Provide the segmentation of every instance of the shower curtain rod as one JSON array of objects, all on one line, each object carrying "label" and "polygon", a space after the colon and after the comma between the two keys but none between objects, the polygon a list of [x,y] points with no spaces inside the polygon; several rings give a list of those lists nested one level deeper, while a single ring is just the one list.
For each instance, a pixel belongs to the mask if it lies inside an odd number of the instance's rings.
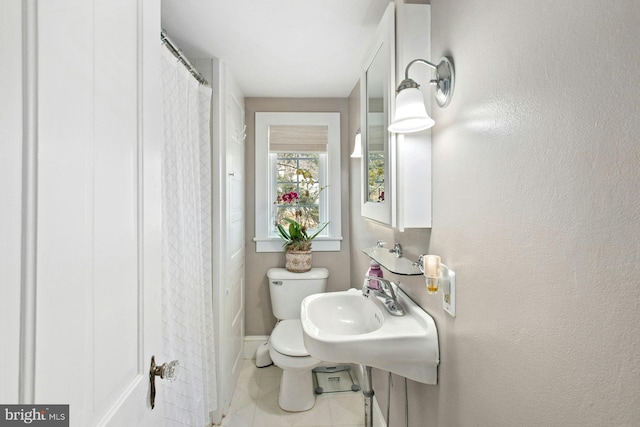
[{"label": "shower curtain rod", "polygon": [[161,40],[168,48],[171,52],[187,69],[198,82],[209,87],[210,85],[208,82],[202,75],[190,62],[182,52],[170,39],[167,34],[165,30],[161,30]]}]

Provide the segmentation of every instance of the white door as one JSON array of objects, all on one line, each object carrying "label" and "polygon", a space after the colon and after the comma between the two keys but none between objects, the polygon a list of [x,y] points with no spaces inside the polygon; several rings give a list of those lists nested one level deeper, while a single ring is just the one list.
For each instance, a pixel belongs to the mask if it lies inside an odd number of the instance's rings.
[{"label": "white door", "polygon": [[226,271],[227,275],[225,297],[225,329],[227,336],[227,340],[225,352],[225,366],[228,372],[225,376],[226,382],[225,388],[227,392],[225,397],[230,401],[239,376],[244,358],[244,320],[245,316],[244,307],[245,252],[244,247],[245,226],[244,191],[245,186],[244,155],[245,151],[244,100],[240,91],[231,76],[226,74],[226,164],[227,179],[226,196],[226,233],[227,237],[226,260]]},{"label": "white door", "polygon": [[0,404],[16,404],[19,400],[19,395],[21,300],[21,247],[22,235],[21,231],[22,217],[22,133],[22,42],[22,7],[21,0],[0,1],[0,58],[4,58],[0,66],[0,305]]},{"label": "white door", "polygon": [[232,77],[226,64],[217,59],[196,61],[196,66],[205,71],[209,70],[213,89],[212,120],[213,147],[212,151],[213,211],[213,288],[214,298],[213,305],[215,320],[216,348],[217,359],[216,370],[219,402],[214,421],[219,421],[228,411],[243,361],[244,319],[244,181],[244,97]]},{"label": "white door", "polygon": [[[160,235],[161,231],[159,101],[159,2],[142,0],[27,0],[23,9],[20,0],[2,4],[16,13],[21,8],[22,19],[14,28],[24,27],[26,72],[21,78],[25,91],[22,119],[27,123],[21,142],[24,155],[14,154],[22,165],[21,175],[12,182],[22,186],[21,205],[10,212],[10,219],[20,210],[22,240],[11,239],[12,250],[22,254],[21,299],[19,390],[17,404],[70,404],[70,426],[157,426],[159,412],[148,407],[150,355],[160,351]],[[159,364],[163,355],[156,353]]]}]

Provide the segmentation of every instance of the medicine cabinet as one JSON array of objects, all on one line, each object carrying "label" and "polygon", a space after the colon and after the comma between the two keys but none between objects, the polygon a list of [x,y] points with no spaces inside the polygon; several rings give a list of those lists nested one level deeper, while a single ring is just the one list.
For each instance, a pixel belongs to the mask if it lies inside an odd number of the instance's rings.
[{"label": "medicine cabinet", "polygon": [[393,178],[391,166],[393,161],[395,136],[386,130],[392,117],[392,100],[394,95],[395,63],[394,4],[390,3],[377,29],[375,38],[366,57],[361,78],[361,131],[363,146],[362,169],[362,215],[377,222],[390,225],[394,222],[394,210]]},{"label": "medicine cabinet", "polygon": [[[360,84],[361,130],[363,154],[361,166],[361,213],[363,217],[402,231],[406,228],[431,228],[431,130],[405,135],[390,133],[387,129],[394,113],[393,108],[397,83],[404,78],[404,69],[408,62],[417,58],[430,58],[430,6],[422,4],[407,4],[399,2],[389,4],[378,27],[364,61]],[[410,75],[418,80],[424,80],[424,76],[429,70],[413,67]],[[431,100],[429,84],[420,87],[427,100]],[[430,104],[426,109],[430,113]]]}]

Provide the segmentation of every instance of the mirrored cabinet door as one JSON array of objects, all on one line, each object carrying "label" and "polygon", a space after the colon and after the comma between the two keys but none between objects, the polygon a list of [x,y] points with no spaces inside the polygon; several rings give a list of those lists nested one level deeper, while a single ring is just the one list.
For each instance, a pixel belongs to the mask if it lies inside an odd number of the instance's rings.
[{"label": "mirrored cabinet door", "polygon": [[394,6],[392,2],[386,10],[377,30],[375,39],[365,60],[361,82],[361,121],[363,152],[362,173],[362,216],[390,226],[395,226],[395,204],[393,193],[394,170],[393,166],[395,151],[395,136],[387,130],[392,114],[392,102],[394,95],[395,68]]},{"label": "mirrored cabinet door", "polygon": [[[387,129],[393,115],[396,81],[404,78],[404,69],[411,60],[418,58],[430,58],[430,5],[396,2],[389,5],[381,21],[364,62],[360,84],[361,130],[363,152],[362,163],[362,216],[377,222],[402,231],[406,228],[431,228],[431,130],[402,135],[391,134]],[[421,89],[426,100],[431,100],[431,88],[423,81],[428,75],[427,69],[415,68],[411,77],[423,83]],[[430,102],[425,106],[430,109]]]},{"label": "mirrored cabinet door", "polygon": [[366,72],[366,115],[367,119],[366,130],[366,151],[367,155],[365,158],[367,179],[365,183],[366,189],[364,196],[366,202],[379,203],[385,203],[385,182],[385,175],[388,175],[388,168],[385,168],[385,159],[387,155],[387,143],[388,139],[385,134],[386,127],[385,113],[387,109],[385,102],[384,84],[385,70],[384,55],[385,47],[381,46]]}]

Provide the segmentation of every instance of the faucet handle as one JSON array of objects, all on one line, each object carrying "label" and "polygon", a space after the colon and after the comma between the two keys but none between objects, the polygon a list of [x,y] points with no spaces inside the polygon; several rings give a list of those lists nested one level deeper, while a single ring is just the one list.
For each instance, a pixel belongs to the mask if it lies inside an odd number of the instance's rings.
[{"label": "faucet handle", "polygon": [[395,299],[389,299],[384,302],[384,303],[388,310],[390,314],[394,315],[395,316],[403,316],[404,314],[404,310],[400,305]]},{"label": "faucet handle", "polygon": [[403,253],[402,251],[402,247],[399,243],[395,243],[394,248],[389,250],[390,253],[395,253],[395,254],[397,258],[401,258]]},{"label": "faucet handle", "polygon": [[370,280],[374,280],[385,286],[389,284],[390,282],[387,280],[381,277],[368,275],[365,275],[365,285],[368,285],[368,281]]},{"label": "faucet handle", "polygon": [[[368,298],[370,295],[379,296],[384,298],[384,304],[391,315],[400,316],[404,315],[404,310],[398,301],[393,287],[394,285],[398,286],[400,283],[394,283],[382,278],[371,276],[365,276],[365,280],[363,285],[362,292],[363,296]],[[369,286],[369,280],[374,280],[380,283],[380,289],[371,289]]]},{"label": "faucet handle", "polygon": [[382,240],[378,240],[376,243],[375,247],[380,248],[385,247],[383,246],[387,243]]},{"label": "faucet handle", "polygon": [[399,285],[399,281],[398,283],[390,282],[392,281],[388,281],[382,286],[388,288],[388,291],[391,296],[391,297],[395,302],[396,298],[395,292],[393,288],[394,283],[397,287]]},{"label": "faucet handle", "polygon": [[412,266],[417,267],[420,269],[421,273],[424,273],[424,255],[420,254],[418,257],[418,260],[412,263]]},{"label": "faucet handle", "polygon": [[[372,276],[366,275],[365,278],[365,282],[363,287],[363,291],[366,287],[367,291],[371,289],[368,284],[369,280],[373,280],[377,281],[380,285],[381,290],[383,291],[387,290],[390,297],[395,299],[395,293],[393,289],[393,285],[394,283],[388,280],[376,276]],[[398,286],[398,282],[394,285]]]}]

